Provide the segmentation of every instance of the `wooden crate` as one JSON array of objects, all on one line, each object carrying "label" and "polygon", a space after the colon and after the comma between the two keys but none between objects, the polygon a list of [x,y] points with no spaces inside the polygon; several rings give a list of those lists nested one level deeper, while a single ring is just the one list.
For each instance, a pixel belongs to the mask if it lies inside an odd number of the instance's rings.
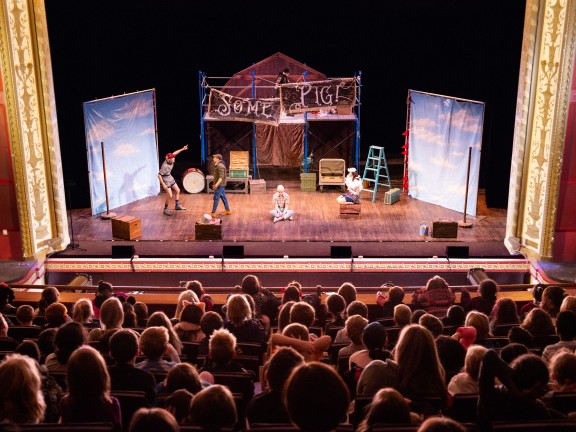
[{"label": "wooden crate", "polygon": [[302,173],[300,174],[301,180],[301,191],[306,192],[315,192],[316,190],[316,173]]},{"label": "wooden crate", "polygon": [[339,207],[340,218],[346,219],[359,218],[360,218],[361,208],[361,204],[359,203],[357,204],[340,204]]},{"label": "wooden crate", "polygon": [[248,178],[248,169],[230,169],[229,172],[229,177],[227,178]]},{"label": "wooden crate", "polygon": [[432,234],[431,234],[433,238],[457,238],[458,228],[458,223],[453,221],[433,221],[432,226]]},{"label": "wooden crate", "polygon": [[195,228],[195,240],[222,240],[222,226],[221,221],[217,224],[207,224],[199,223],[199,221],[196,221]]},{"label": "wooden crate", "polygon": [[249,181],[250,190],[250,194],[265,194],[266,192],[266,181],[263,179],[255,179]]},{"label": "wooden crate", "polygon": [[111,219],[112,223],[112,233],[113,237],[121,238],[127,240],[133,240],[142,236],[142,229],[141,220],[142,219],[126,215],[124,216],[119,216],[115,218]]},{"label": "wooden crate", "polygon": [[230,171],[237,170],[249,170],[249,151],[230,151],[230,162],[229,169]]}]

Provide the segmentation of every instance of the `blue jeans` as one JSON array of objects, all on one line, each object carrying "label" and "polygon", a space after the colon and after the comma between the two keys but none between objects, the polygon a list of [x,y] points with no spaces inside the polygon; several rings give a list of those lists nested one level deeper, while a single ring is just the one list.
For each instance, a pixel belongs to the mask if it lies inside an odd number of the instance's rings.
[{"label": "blue jeans", "polygon": [[226,210],[230,210],[226,195],[224,186],[218,186],[216,190],[214,192],[214,201],[213,206],[212,213],[215,213],[217,209],[220,199],[221,199],[224,205],[225,209]]}]

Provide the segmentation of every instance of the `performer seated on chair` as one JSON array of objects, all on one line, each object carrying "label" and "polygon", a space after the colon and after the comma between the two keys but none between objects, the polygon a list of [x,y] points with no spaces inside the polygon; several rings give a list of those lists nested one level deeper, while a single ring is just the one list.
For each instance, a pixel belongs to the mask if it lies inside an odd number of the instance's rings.
[{"label": "performer seated on chair", "polygon": [[360,199],[361,186],[362,186],[360,175],[355,171],[350,171],[354,168],[349,168],[349,173],[345,180],[348,190],[345,194],[341,195],[336,199],[339,204],[355,204],[359,203]]},{"label": "performer seated on chair", "polygon": [[294,211],[288,209],[288,205],[290,202],[289,195],[285,191],[284,186],[278,184],[277,191],[273,196],[272,201],[275,210],[271,210],[271,214],[274,218],[274,223],[283,220],[293,220]]}]

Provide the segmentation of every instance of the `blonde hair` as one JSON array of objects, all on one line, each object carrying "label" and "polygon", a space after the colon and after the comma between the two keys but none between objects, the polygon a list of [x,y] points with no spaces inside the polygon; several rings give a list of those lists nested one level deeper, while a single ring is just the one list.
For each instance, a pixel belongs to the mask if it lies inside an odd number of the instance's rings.
[{"label": "blonde hair", "polygon": [[41,378],[38,367],[35,361],[29,357],[18,354],[11,354],[0,365],[0,405],[0,422],[8,421],[14,423],[38,423],[43,420],[46,406],[41,389]]},{"label": "blonde hair", "polygon": [[246,320],[251,318],[251,310],[248,301],[244,295],[240,294],[235,294],[230,296],[227,302],[227,312],[226,310],[227,317],[233,324],[237,326],[242,324]]},{"label": "blonde hair", "polygon": [[560,307],[560,312],[567,311],[571,311],[576,314],[576,296],[571,296],[569,295],[564,298]]},{"label": "blonde hair", "polygon": [[184,307],[184,301],[192,302],[193,303],[197,303],[200,301],[198,297],[194,291],[188,289],[182,292],[181,292],[178,298],[175,313],[173,317],[179,319],[181,312]]},{"label": "blonde hair", "polygon": [[115,297],[110,297],[103,302],[100,308],[100,317],[101,327],[106,330],[113,329],[121,328],[124,318],[124,313],[122,305],[119,299]]},{"label": "blonde hair", "polygon": [[93,308],[91,300],[86,298],[82,298],[77,300],[73,307],[72,316],[74,321],[82,324],[88,322],[94,315]]},{"label": "blonde hair", "polygon": [[471,311],[466,315],[465,326],[468,327],[474,327],[477,333],[476,337],[476,341],[481,341],[485,339],[490,336],[489,319],[487,315],[483,313],[476,311]]},{"label": "blonde hair", "polygon": [[368,325],[368,320],[360,315],[353,315],[347,319],[345,325],[345,329],[346,333],[351,340],[355,344],[362,344],[362,336],[364,328]]},{"label": "blonde hair", "polygon": [[464,366],[466,372],[474,381],[478,381],[479,374],[482,361],[484,356],[488,349],[486,347],[479,345],[474,345],[469,347],[466,353]]},{"label": "blonde hair", "polygon": [[71,408],[73,410],[82,407],[92,407],[96,410],[95,404],[103,404],[110,403],[110,379],[105,361],[100,353],[90,346],[82,346],[73,352],[68,361],[66,374]]},{"label": "blonde hair", "polygon": [[234,355],[236,350],[236,337],[226,329],[219,329],[214,331],[209,340],[209,348],[212,359],[218,364],[230,361]]},{"label": "blonde hair", "polygon": [[410,324],[412,316],[412,312],[409,306],[403,304],[399,304],[394,307],[394,314],[393,318],[396,325],[400,327]]},{"label": "blonde hair", "polygon": [[139,342],[142,353],[148,358],[152,360],[156,360],[160,358],[165,351],[169,340],[169,334],[167,328],[160,326],[153,326],[145,329],[141,335]]},{"label": "blonde hair", "polygon": [[160,326],[164,327],[167,329],[169,337],[169,343],[174,347],[178,354],[181,354],[182,348],[182,343],[171,322],[167,315],[161,311],[156,311],[149,317],[147,323],[147,327]]}]

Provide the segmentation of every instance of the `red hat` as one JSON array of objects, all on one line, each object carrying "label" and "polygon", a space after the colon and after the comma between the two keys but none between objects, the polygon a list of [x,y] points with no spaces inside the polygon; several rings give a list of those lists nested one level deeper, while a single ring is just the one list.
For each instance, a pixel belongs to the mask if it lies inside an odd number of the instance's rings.
[{"label": "red hat", "polygon": [[165,157],[165,159],[170,159],[175,158],[175,154],[173,153],[167,153]]}]

